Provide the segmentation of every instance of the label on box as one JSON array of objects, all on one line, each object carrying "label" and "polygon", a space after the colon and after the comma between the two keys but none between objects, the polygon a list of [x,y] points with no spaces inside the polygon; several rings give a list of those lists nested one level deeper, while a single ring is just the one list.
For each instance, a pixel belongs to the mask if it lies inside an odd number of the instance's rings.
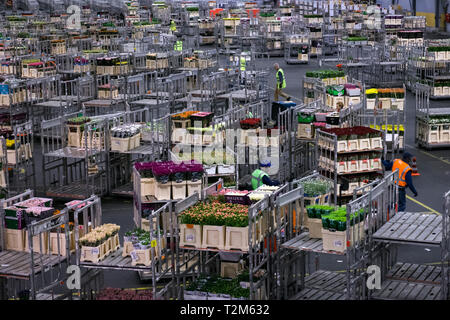
[{"label": "label on box", "polygon": [[157,246],[157,241],[156,240],[152,240],[151,243],[151,247],[154,248]]},{"label": "label on box", "polygon": [[135,251],[131,251],[130,255],[131,255],[132,260],[135,261],[139,260],[139,258],[136,252]]},{"label": "label on box", "polygon": [[190,235],[186,235],[186,241],[190,241],[194,242],[195,240],[195,234],[188,234]]},{"label": "label on box", "polygon": [[92,255],[98,255],[99,254],[99,250],[96,246],[96,248],[93,248],[91,251]]},{"label": "label on box", "polygon": [[334,242],[334,246],[337,247],[342,247],[343,245],[342,241],[340,240],[335,240]]}]

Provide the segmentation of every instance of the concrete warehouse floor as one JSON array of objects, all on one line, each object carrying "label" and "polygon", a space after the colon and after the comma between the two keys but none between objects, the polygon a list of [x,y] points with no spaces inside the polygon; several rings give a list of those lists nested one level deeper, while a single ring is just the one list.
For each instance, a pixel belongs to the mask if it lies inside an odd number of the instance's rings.
[{"label": "concrete warehouse floor", "polygon": [[[443,194],[450,189],[450,150],[439,150],[427,151],[414,147],[415,103],[415,96],[408,91],[405,106],[407,110],[406,133],[406,142],[407,150],[417,157],[417,166],[421,175],[412,179],[419,194],[417,198],[407,199],[407,211],[416,212],[443,212]],[[293,101],[299,103],[302,99],[302,79],[305,73],[310,70],[319,69],[315,58],[307,65],[285,65],[283,57],[263,59],[258,62],[258,67],[270,68],[271,74],[268,84],[273,88],[275,84],[275,72],[272,66],[276,61],[284,69],[287,82],[286,92],[291,95]],[[131,199],[106,197],[102,199],[103,219],[104,223],[115,223],[121,225],[121,237],[125,231],[134,228],[132,204]],[[431,248],[419,246],[402,246],[398,252],[398,259],[403,262],[426,263],[438,262],[440,258],[440,248]],[[145,283],[140,280],[136,272],[110,271],[104,271],[104,282],[105,286],[124,288],[136,288],[150,286],[150,282]],[[345,257],[330,255],[320,255],[320,268],[326,270],[345,270]],[[36,172],[41,171],[40,159],[36,159]],[[444,102],[437,102],[431,101],[433,107],[443,103],[449,105],[448,101]],[[407,194],[412,198],[412,193],[408,190]],[[36,146],[36,151],[38,152],[40,146]],[[313,264],[314,260],[309,262]]]}]

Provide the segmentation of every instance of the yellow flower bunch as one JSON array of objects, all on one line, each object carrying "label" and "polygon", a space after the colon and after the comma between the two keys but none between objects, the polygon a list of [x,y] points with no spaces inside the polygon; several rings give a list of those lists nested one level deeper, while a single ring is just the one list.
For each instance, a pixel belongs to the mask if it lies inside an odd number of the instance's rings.
[{"label": "yellow flower bunch", "polygon": [[80,239],[80,242],[81,246],[87,246],[96,247],[100,245],[105,242],[108,238],[117,234],[120,229],[120,226],[113,224],[105,224],[95,228]]},{"label": "yellow flower bunch", "polygon": [[6,144],[7,148],[12,148],[15,144],[15,140],[13,139],[6,139]]}]

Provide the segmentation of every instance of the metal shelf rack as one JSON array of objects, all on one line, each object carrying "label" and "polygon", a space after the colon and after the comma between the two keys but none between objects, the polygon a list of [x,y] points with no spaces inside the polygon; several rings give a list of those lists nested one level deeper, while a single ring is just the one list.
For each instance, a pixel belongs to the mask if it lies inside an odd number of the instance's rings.
[{"label": "metal shelf rack", "polygon": [[[39,298],[39,295],[50,291],[53,295],[54,289],[58,290],[60,285],[60,281],[64,281],[67,277],[62,270],[67,268],[70,263],[71,253],[69,249],[69,231],[66,227],[64,233],[60,227],[63,225],[68,225],[69,219],[68,209],[63,209],[60,213],[39,221],[34,221],[26,227],[26,230],[15,230],[13,231],[26,233],[28,239],[28,243],[24,243],[24,250],[20,251],[9,250],[6,246],[6,233],[13,230],[5,228],[3,223],[5,215],[4,208],[33,197],[34,191],[27,189],[25,192],[13,197],[1,200],[0,218],[2,222],[0,229],[0,238],[1,242],[0,259],[1,266],[0,271],[0,295],[1,299],[18,298],[23,290],[29,292],[30,299],[34,300]],[[47,234],[57,229],[57,238],[62,237],[55,254],[49,254],[44,248],[48,246]],[[65,243],[66,250],[59,246],[60,243]],[[36,243],[39,243],[39,248],[36,248]]]},{"label": "metal shelf rack", "polygon": [[[368,299],[370,295],[366,286],[366,279],[365,268],[371,264],[378,251],[373,242],[372,235],[389,218],[389,212],[395,209],[396,197],[396,186],[393,179],[398,172],[394,172],[376,184],[371,190],[347,204],[347,218],[346,239],[353,239],[348,241],[343,252],[329,251],[323,250],[323,239],[310,239],[308,230],[302,225],[299,235],[281,245],[282,250],[293,254],[291,262],[300,273],[300,277],[294,282],[293,290],[288,298],[292,300],[323,300]],[[341,273],[321,270],[319,266],[319,254],[326,254],[341,255],[346,264],[346,273]],[[308,277],[306,273],[306,259],[311,254],[315,254],[316,271],[310,270]],[[364,222],[360,220],[351,222],[350,215],[361,210],[365,212]],[[309,177],[292,182],[295,185]],[[358,226],[351,229],[351,225]]]},{"label": "metal shelf rack", "polygon": [[[416,114],[415,137],[415,143],[419,146],[427,149],[438,148],[446,148],[450,147],[450,121],[445,120],[450,114],[450,108],[442,107],[431,108],[430,103],[431,87],[425,84],[418,83],[415,87],[416,89]],[[439,120],[439,116],[443,118],[443,120]]]},{"label": "metal shelf rack", "polygon": [[381,289],[374,292],[370,297],[374,299],[389,300],[449,300],[449,294],[449,214],[450,192],[447,192],[443,198],[444,202],[442,215],[414,213],[407,212],[395,215],[373,234],[373,241],[377,243],[387,243],[392,247],[391,251],[394,251],[394,262],[396,259],[396,245],[409,245],[435,247],[441,249],[441,266],[431,266],[397,262],[387,273],[383,275]]}]

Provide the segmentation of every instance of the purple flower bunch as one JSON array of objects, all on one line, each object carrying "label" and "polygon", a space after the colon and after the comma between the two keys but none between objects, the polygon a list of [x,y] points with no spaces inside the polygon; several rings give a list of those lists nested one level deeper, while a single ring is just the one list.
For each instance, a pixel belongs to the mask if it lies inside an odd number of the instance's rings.
[{"label": "purple flower bunch", "polygon": [[177,163],[171,161],[157,162],[135,163],[135,168],[138,170],[142,177],[154,177],[159,181],[157,182],[166,183],[170,180],[180,182],[187,179],[195,181],[201,179],[204,170],[202,164],[199,163],[193,160],[189,161]]}]

